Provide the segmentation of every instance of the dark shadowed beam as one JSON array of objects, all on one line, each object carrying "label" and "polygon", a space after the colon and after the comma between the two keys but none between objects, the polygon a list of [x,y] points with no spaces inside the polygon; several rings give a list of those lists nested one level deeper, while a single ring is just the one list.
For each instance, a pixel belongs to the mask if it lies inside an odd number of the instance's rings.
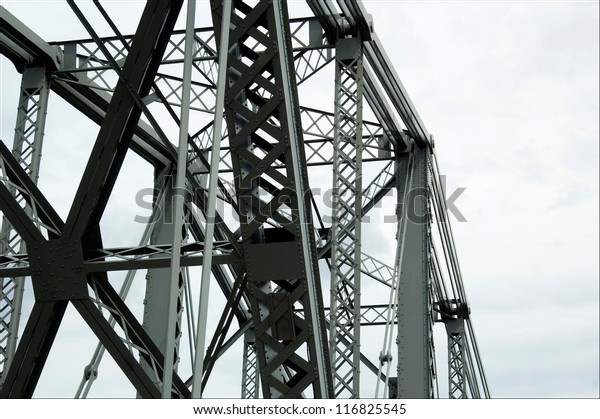
[{"label": "dark shadowed beam", "polygon": [[[0,392],[0,398],[23,398],[32,396],[63,317],[68,301],[36,301],[15,354]],[[25,211],[18,203],[4,183],[0,183],[0,209],[24,241],[28,243],[45,242],[45,238]],[[21,178],[30,188],[33,193],[43,198],[38,190],[28,177],[22,178],[24,171],[16,162],[4,145],[0,142],[1,151],[9,177],[14,182],[18,184]],[[48,203],[44,201],[48,212],[55,214]],[[60,226],[62,221],[55,215],[57,219],[53,220]]]},{"label": "dark shadowed beam", "polygon": [[[159,67],[182,4],[182,0],[167,1],[163,0],[156,0],[147,2],[122,72],[107,110],[94,146],[66,222],[63,237],[83,237],[91,226],[98,223],[107,203],[138,123],[142,111],[136,104],[134,95],[128,90],[132,89],[138,96],[145,97],[149,92]],[[75,11],[77,7],[73,1],[68,1]]]},{"label": "dark shadowed beam", "polygon": [[[26,193],[21,192],[25,201],[33,208],[35,208],[37,215],[42,223],[58,232],[62,230],[64,223],[51,205],[36,185],[3,142],[0,140],[0,158],[3,162],[7,177],[13,184]],[[6,210],[9,210],[8,205],[10,205],[8,199],[2,199],[0,208],[4,212],[6,204]],[[37,232],[32,234],[41,235],[36,226],[31,223]],[[16,205],[20,208],[15,199],[12,199]],[[13,224],[18,233],[22,233],[17,229],[15,224]],[[31,220],[29,216],[25,214],[27,220]],[[5,193],[8,189],[4,184]],[[56,238],[51,233],[50,238]],[[35,240],[32,236],[31,238],[25,240]]]},{"label": "dark shadowed beam", "polygon": [[68,301],[37,301],[34,305],[18,347],[0,392],[0,398],[31,398],[33,394],[42,371],[66,309]]},{"label": "dark shadowed beam", "polygon": [[60,63],[62,59],[62,53],[59,47],[49,45],[31,30],[21,23],[18,19],[2,6],[0,6],[0,51],[11,60],[20,73],[31,64],[43,62],[48,69],[53,70],[60,68]]},{"label": "dark shadowed beam", "polygon": [[158,388],[150,379],[137,360],[127,348],[106,319],[100,313],[94,303],[90,300],[74,300],[73,304],[88,325],[100,339],[102,343],[122,370],[130,380],[142,398],[160,398],[160,392]]},{"label": "dark shadowed beam", "polygon": [[[132,383],[143,397],[160,398],[160,391],[149,378],[147,373],[143,370],[139,362],[132,354],[94,304],[78,305],[78,301],[74,299],[73,303],[100,340],[106,347]],[[97,291],[100,301],[111,309],[111,314],[117,318],[117,323],[122,326],[133,344],[145,349],[145,353],[140,352],[141,356],[145,358],[149,364],[155,365],[157,374],[162,377],[163,373],[164,357],[160,350],[116,291],[108,281],[103,273],[88,275],[88,283]],[[179,376],[174,371],[172,380],[173,386],[173,396],[177,398],[191,398],[189,390]],[[152,390],[144,396],[149,386]],[[114,340],[117,335],[118,341]]]},{"label": "dark shadowed beam", "polygon": [[44,240],[44,237],[31,220],[25,211],[19,205],[6,186],[2,183],[0,183],[0,210],[6,217],[23,240],[28,241],[40,241]]}]

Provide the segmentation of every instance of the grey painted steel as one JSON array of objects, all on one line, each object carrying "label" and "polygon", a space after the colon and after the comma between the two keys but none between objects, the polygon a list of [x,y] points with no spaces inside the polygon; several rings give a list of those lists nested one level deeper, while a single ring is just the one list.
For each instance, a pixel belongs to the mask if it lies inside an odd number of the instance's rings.
[{"label": "grey painted steel", "polygon": [[[164,349],[165,359],[163,381],[161,391],[162,398],[171,398],[172,375],[178,362],[176,343],[179,338],[180,329],[179,324],[180,320],[181,300],[181,244],[185,238],[184,221],[185,197],[182,192],[186,184],[188,145],[190,111],[189,107],[191,92],[191,76],[193,52],[195,47],[194,30],[196,4],[195,0],[188,0],[186,12],[186,26],[182,91],[182,102],[179,127],[178,158],[175,169],[176,173],[175,188],[177,192],[174,197],[173,226],[171,238],[173,246],[171,257],[170,278],[167,305],[167,326],[165,338],[166,344]],[[211,240],[209,252],[213,250]],[[209,258],[213,255],[210,252]]]},{"label": "grey painted steel", "polygon": [[[360,306],[361,310],[360,315],[361,321],[360,323],[361,327],[370,326],[382,326],[386,324],[389,306],[385,304],[369,305],[364,304]],[[340,337],[340,342],[341,342],[347,345],[349,341],[347,341]],[[325,310],[326,314],[330,311],[330,307],[326,307]],[[392,319],[393,324],[397,324],[397,318]],[[396,308],[392,305],[392,309]]]},{"label": "grey painted steel", "polygon": [[[98,376],[99,366],[107,349],[99,341],[89,363],[85,366],[82,379],[74,397],[76,398],[86,398],[94,382]],[[144,246],[151,240],[151,236],[154,232],[153,226],[158,223],[158,217],[163,214],[156,209],[163,208],[165,191],[164,188],[157,197],[156,201],[158,205],[155,205],[154,210],[147,224],[140,240],[140,246]],[[136,270],[129,270],[126,276],[122,286],[119,292],[119,297],[124,301],[127,296],[132,285]],[[144,358],[140,358],[140,363],[145,370],[149,374],[149,365]],[[109,320],[110,326],[114,328],[116,323],[116,318],[112,315]],[[143,325],[146,330],[148,329]]]},{"label": "grey painted steel", "polygon": [[259,397],[259,391],[260,387],[259,380],[259,373],[258,358],[256,352],[256,341],[253,330],[249,330],[245,335],[244,341],[243,358],[241,392],[241,399],[254,399]]},{"label": "grey painted steel", "polygon": [[[257,351],[264,397],[301,397],[305,389],[312,388],[315,397],[326,397],[330,392],[329,384],[325,333],[316,274],[316,247],[310,233],[310,215],[305,207],[306,176],[303,151],[300,147],[301,136],[296,124],[299,110],[291,70],[289,27],[287,21],[285,3],[261,1],[252,8],[242,2],[235,3],[231,21],[230,46],[238,45],[238,55],[229,54],[229,85],[226,94],[226,117],[230,142],[236,151],[232,155],[238,202],[241,215],[241,230],[246,269],[250,284],[251,305],[257,342]],[[279,243],[281,259],[291,262],[282,266],[275,277],[262,277],[260,270],[265,264],[272,243]],[[289,313],[285,301],[302,303],[309,323],[297,317],[282,318],[282,314]],[[250,54],[241,46],[248,36],[266,49],[260,54]],[[222,2],[213,2],[213,20],[216,34],[220,33]],[[276,160],[286,160],[286,171],[282,173],[268,167]],[[269,218],[282,225],[279,229],[264,228]],[[272,197],[270,203],[253,194],[260,190]],[[284,204],[294,217],[283,216],[277,210]],[[252,152],[251,144],[263,149],[266,155],[262,157]],[[308,357],[301,355],[300,348],[304,342],[308,348]],[[281,294],[274,298],[276,284],[282,288]],[[259,31],[257,25],[265,25],[266,33]],[[247,101],[253,104],[250,109],[244,105]],[[258,85],[258,89],[250,89],[253,83]]]},{"label": "grey painted steel", "polygon": [[[174,351],[175,342],[177,338],[172,336],[174,332],[167,330],[166,334],[162,332],[162,336],[155,336],[156,339],[160,341],[163,337],[165,341],[166,355],[168,355],[164,358],[170,360],[174,358],[168,351]],[[99,40],[93,29],[89,23],[81,13],[81,11],[72,3],[70,4],[88,31],[93,37],[98,46],[102,51],[106,51],[106,47]],[[165,377],[163,377],[165,382],[163,394],[169,397],[171,396],[171,380],[173,367],[171,362],[169,362],[164,366],[165,372]],[[134,90],[133,84],[125,86],[130,94],[132,99],[139,105],[139,94],[144,91],[144,87],[138,91]],[[130,48],[130,55],[134,58],[128,57],[129,58],[126,62],[133,60],[136,56],[135,54],[139,52],[136,50],[135,37]],[[113,68],[120,74],[120,69],[114,58],[108,54],[105,54],[111,63]],[[152,21],[148,19],[145,23],[152,31]],[[175,329],[175,326],[169,321],[167,321],[167,328]],[[148,29],[142,25],[138,32],[139,34]],[[157,41],[164,46],[164,36]],[[180,285],[179,275],[177,275],[176,286]],[[154,370],[153,367],[147,367],[151,374]],[[155,325],[154,326],[150,320],[150,329],[153,329]],[[178,256],[180,252],[174,252],[172,253]],[[113,97],[118,95],[116,89]],[[163,3],[162,7],[163,11],[166,3]],[[125,77],[122,73],[120,77]],[[143,108],[136,111],[145,110]],[[156,56],[153,60],[156,62]],[[106,189],[110,190],[110,186]],[[149,83],[146,80],[146,85]],[[159,328],[163,325],[161,324],[158,328]],[[180,270],[176,268],[178,272]],[[117,85],[118,90],[119,85]]]},{"label": "grey painted steel", "polygon": [[49,71],[60,69],[62,65],[63,58],[61,49],[55,46],[51,46],[30,29],[22,23],[4,7],[0,5],[0,48],[3,54],[11,60],[19,72],[23,72],[26,68],[33,67],[46,67]]},{"label": "grey painted steel", "polygon": [[[171,267],[153,269],[147,269],[143,317],[143,327],[163,354],[168,344],[173,347],[174,352],[170,359],[175,359],[173,364],[177,366],[179,355],[179,343],[181,334],[168,329],[168,300],[170,296],[171,282]],[[172,243],[175,228],[173,221],[175,216],[174,203],[174,194],[178,192],[173,183],[173,173],[167,170],[157,174],[155,190],[162,191],[164,196],[156,201],[153,211],[158,215],[158,219],[154,222],[150,240],[150,245],[159,245]],[[183,310],[182,306],[183,271],[180,267],[176,281],[178,293],[176,297],[178,301],[175,322],[180,325]],[[162,378],[155,376],[153,366],[141,357],[140,362],[145,371],[153,380],[158,389],[162,384]],[[176,330],[181,330],[178,326]]]},{"label": "grey painted steel", "polygon": [[[42,64],[52,76],[50,88],[106,130],[109,122],[127,125],[124,143],[115,144],[113,135],[104,136],[105,154],[94,151],[89,165],[98,176],[87,169],[81,183],[92,188],[88,197],[79,191],[64,232],[63,223],[13,155],[0,143],[0,209],[20,237],[32,242],[31,254],[15,247],[0,254],[0,278],[31,275],[37,300],[14,356],[15,361],[0,392],[1,397],[31,397],[64,313],[66,301],[70,299],[142,397],[165,396],[190,397],[189,385],[201,380],[203,389],[218,366],[215,361],[238,341],[244,348],[242,396],[257,397],[260,378],[264,397],[317,397],[359,395],[360,362],[391,388],[391,396],[432,397],[435,378],[432,332],[434,312],[445,325],[464,323],[462,334],[448,333],[450,397],[490,397],[470,317],[457,256],[431,139],[383,49],[361,4],[354,0],[332,2],[309,0],[315,17],[288,20],[285,2],[236,2],[228,33],[234,41],[223,40],[218,7],[212,11],[215,28],[195,28],[192,80],[165,69],[183,65],[193,54],[184,52],[185,31],[164,30],[158,37],[163,57],[155,57],[143,89],[133,83],[115,88],[118,80],[128,78],[127,58],[136,54],[135,36],[121,34],[99,2],[93,2],[116,36],[100,38],[83,12],[70,0],[71,5],[93,39],[48,44],[2,8],[0,12],[0,52],[12,60],[19,72],[35,73],[30,67]],[[179,154],[190,157],[184,174],[189,190],[186,203],[191,241],[178,250],[174,230],[158,222],[154,243],[106,250],[98,224],[127,149],[134,151],[161,172],[175,165]],[[435,222],[410,224],[408,211],[399,226],[397,268],[393,268],[360,250],[361,240],[356,230],[345,237],[344,222],[337,222],[328,230],[308,189],[308,174],[306,167],[331,166],[339,175],[333,185],[363,193],[352,208],[354,220],[367,216],[396,185],[424,187],[425,201],[419,201],[416,210],[430,206]],[[157,341],[168,336],[168,347],[178,359],[176,340],[166,326],[173,328],[164,304],[172,254],[176,253],[181,268],[204,264],[204,277],[212,273],[227,301],[199,371],[184,383],[177,374],[171,374],[171,357]],[[346,154],[349,141],[340,142],[342,105],[332,111],[300,107],[297,86],[320,74],[334,59],[334,46],[361,36],[367,67],[357,81],[376,120],[350,124],[363,133],[355,138],[363,147]],[[185,119],[176,111],[215,114],[218,90],[217,50],[218,38],[229,47],[225,109],[227,128],[222,147],[208,158],[221,117],[189,137]],[[385,374],[359,350],[358,325],[390,328],[398,330],[398,379],[389,376],[392,354],[384,351]],[[109,271],[125,270],[131,280],[135,269],[149,269],[147,304],[143,327],[124,302],[129,280],[119,295],[108,283]],[[356,289],[334,292],[334,312],[343,305],[352,316],[348,325],[326,323],[316,259],[331,257],[334,275],[332,289],[345,280]],[[70,266],[80,272],[72,277],[78,284],[63,291],[54,285],[40,287],[44,281],[37,258],[47,261],[51,272],[72,275],[49,261],[57,248],[77,256]],[[360,273],[381,283],[395,298],[388,304],[361,304],[356,280]],[[174,147],[150,109],[161,105],[185,134],[187,147]],[[211,237],[199,212],[209,219],[215,202],[224,202],[241,221],[238,231],[219,220]],[[354,178],[359,162],[390,161],[361,187]],[[100,355],[96,350],[77,395],[85,397],[97,375]],[[408,161],[407,144],[416,143],[414,170],[400,170],[393,160]],[[113,107],[119,100],[135,113],[129,124]],[[203,343],[189,350],[191,359],[204,357]],[[154,1],[161,13],[180,2]],[[335,354],[353,355],[352,362],[335,363]],[[187,297],[177,305],[191,311],[193,302]],[[234,318],[240,323],[238,332],[229,333]],[[319,219],[319,230],[312,225],[312,210]],[[155,242],[161,230],[167,235],[162,244]],[[352,330],[352,335],[335,335],[335,330]],[[0,325],[0,349],[3,335],[10,327]],[[330,353],[337,379],[331,379]],[[196,336],[206,331],[200,320]],[[151,125],[136,119],[144,113]],[[17,290],[3,286],[5,296]],[[57,240],[62,232],[74,236]],[[347,78],[344,89],[355,84]],[[344,90],[349,99],[356,93]],[[158,186],[162,195],[168,187]],[[328,340],[326,329],[334,331]]]},{"label": "grey painted steel", "polygon": [[[49,79],[45,67],[28,67],[23,71],[12,152],[21,166],[37,185],[42,151],[45,121],[48,107]],[[0,330],[0,387],[16,350],[24,290],[24,277],[2,278],[0,281],[0,322],[2,326]],[[6,254],[25,253],[25,244],[14,230],[6,218],[2,216],[2,223],[0,227],[0,254]],[[33,217],[33,211],[30,207],[28,214]],[[24,199],[20,194],[19,202],[23,203]]]},{"label": "grey painted steel", "polygon": [[375,75],[386,93],[391,99],[392,106],[396,109],[410,133],[412,138],[422,146],[428,143],[430,136],[407,93],[376,34],[370,32],[368,15],[361,4],[355,0],[337,0],[338,5],[350,14],[341,19],[333,2],[326,2],[319,0],[307,0],[309,5],[323,26],[331,42],[344,34],[348,34],[360,32],[363,37],[370,40],[364,43],[366,57],[373,69]]},{"label": "grey painted steel", "polygon": [[[46,201],[29,175],[5,144],[0,141],[0,210],[23,241],[31,243],[45,240],[40,228],[47,228],[50,237],[56,238],[56,232],[60,230],[62,222]],[[31,397],[54,339],[67,304],[63,301],[50,302],[40,301],[35,303],[26,325],[18,347],[4,376],[4,381],[0,390],[0,398],[9,398]],[[41,272],[40,265],[34,265],[32,269],[37,269],[37,274]],[[23,209],[19,201],[28,203]]]},{"label": "grey painted steel", "polygon": [[432,308],[429,299],[429,271],[428,266],[429,252],[428,233],[429,215],[427,179],[428,173],[428,148],[415,148],[414,153],[415,161],[411,188],[408,192],[408,202],[405,202],[408,219],[403,247],[403,256],[400,268],[397,305],[398,337],[397,384],[398,398],[433,398],[433,383],[431,379],[431,360],[433,355],[430,351],[430,342],[432,335],[430,319]]},{"label": "grey painted steel", "polygon": [[284,109],[287,115],[287,134],[284,130],[284,137],[288,136],[290,154],[292,158],[290,165],[293,173],[294,189],[291,199],[296,201],[296,208],[292,208],[293,213],[296,212],[296,233],[300,235],[301,246],[304,265],[303,272],[306,283],[306,297],[303,301],[303,305],[311,325],[311,335],[307,342],[310,353],[308,357],[316,377],[312,378],[319,383],[313,382],[314,397],[324,398],[332,396],[331,372],[329,368],[328,359],[326,328],[323,312],[323,305],[317,259],[316,245],[312,227],[311,207],[306,195],[310,192],[305,164],[306,160],[302,143],[301,124],[299,113],[298,94],[293,73],[293,58],[287,8],[287,3],[274,2],[273,6],[276,41],[280,48],[278,64],[281,72],[279,84],[283,91]]},{"label": "grey painted steel", "polygon": [[454,399],[459,399],[467,397],[466,385],[467,381],[465,375],[465,361],[464,356],[465,352],[464,343],[464,319],[459,318],[450,320],[445,323],[448,339],[448,372],[449,398]]},{"label": "grey painted steel", "polygon": [[[379,356],[379,366],[377,376],[385,375],[383,394],[392,394],[389,389],[393,386],[397,387],[397,380],[390,376],[391,367],[393,356],[391,352],[392,348],[392,340],[394,335],[393,328],[395,314],[394,309],[397,305],[400,282],[399,277],[404,258],[404,254],[408,221],[408,206],[409,196],[414,174],[414,154],[411,146],[411,151],[406,154],[398,156],[395,163],[397,167],[396,171],[401,174],[400,179],[396,185],[398,197],[397,195],[396,217],[397,219],[396,238],[397,244],[394,265],[391,278],[386,317],[384,335],[382,346]],[[375,396],[377,399],[380,395],[381,382],[377,381],[375,391]]]},{"label": "grey painted steel", "polygon": [[[363,83],[362,42],[360,38],[344,38],[339,40],[336,49],[335,102],[335,124],[333,170],[333,199],[331,237],[331,299],[329,344],[333,376],[334,397],[360,398],[360,368],[361,278],[361,259],[360,244],[361,240],[362,182],[362,129]],[[339,344],[342,336],[350,345]]]},{"label": "grey painted steel", "polygon": [[194,368],[192,387],[192,397],[200,398],[202,394],[202,381],[204,369],[205,336],[207,323],[209,294],[212,266],[212,255],[216,217],[216,204],[219,174],[220,149],[222,140],[222,126],[225,101],[225,88],[227,80],[227,57],[229,53],[229,22],[231,18],[231,2],[224,2],[223,9],[221,37],[219,47],[219,65],[215,106],[213,143],[211,150],[211,158],[208,191],[209,196],[206,214],[205,241],[205,258],[202,268],[200,296],[201,294],[198,321],[198,329],[196,334]]},{"label": "grey painted steel", "polygon": [[[465,372],[465,378],[472,398],[489,398],[490,394],[470,315],[470,310],[462,279],[462,275],[454,242],[451,224],[447,217],[446,201],[444,188],[442,188],[436,154],[432,153],[429,160],[429,166],[431,175],[432,205],[438,226],[438,231],[442,245],[445,260],[447,265],[445,270],[449,279],[453,295],[449,298],[446,291],[444,296],[437,296],[437,303],[450,302],[455,305],[457,309],[442,310],[442,319],[447,321],[448,317],[464,320],[465,330],[462,343],[464,350],[463,367],[457,367]],[[462,358],[455,358],[455,362],[460,362]],[[435,247],[432,247],[433,253],[435,256]],[[435,281],[435,275],[431,276]]]},{"label": "grey painted steel", "polygon": [[[125,112],[128,100],[127,93],[116,91],[108,111],[114,116],[116,111],[121,110],[120,118],[109,118],[102,127],[110,126],[108,134],[102,128],[82,182],[85,189],[80,188],[65,225],[59,220],[57,227],[61,234],[61,240],[52,243],[70,247],[82,252],[80,256],[69,260],[69,266],[60,268],[52,258],[55,246],[39,246],[46,240],[38,230],[36,235],[18,216],[18,212],[8,200],[2,208],[6,216],[12,216],[12,225],[20,224],[20,235],[31,242],[28,247],[37,245],[40,262],[35,259],[31,260],[36,305],[43,306],[42,311],[33,312],[26,327],[29,331],[20,342],[15,358],[20,360],[19,364],[12,364],[0,394],[6,397],[28,397],[32,394],[61,321],[66,301],[71,300],[92,329],[100,338],[137,389],[143,396],[151,396],[155,394],[148,385],[148,377],[137,363],[132,361],[132,356],[109,324],[86,296],[74,291],[70,296],[65,289],[57,296],[54,290],[56,283],[45,289],[44,270],[32,263],[41,263],[45,259],[51,260],[50,269],[58,273],[72,271],[72,284],[89,284],[103,303],[116,310],[123,320],[122,325],[136,334],[136,341],[147,349],[150,356],[161,358],[141,328],[102,275],[91,275],[87,278],[81,266],[83,251],[101,240],[97,227],[90,223],[102,213],[107,191],[109,194],[114,180],[114,165],[119,166],[119,149],[118,140],[133,134],[131,122],[135,120],[135,112]],[[148,88],[147,77],[153,77],[153,68],[160,62],[155,58],[161,52],[161,31],[169,32],[169,26],[174,24],[178,12],[175,4],[156,4],[150,3],[143,14],[140,29],[132,45],[132,57],[126,63],[122,72],[130,77],[129,82],[141,90]],[[101,141],[104,134],[111,138],[110,129],[116,129],[119,135],[111,139],[113,143]],[[181,380],[176,380],[177,394],[185,396],[187,389],[181,386]],[[13,167],[13,173],[25,182],[21,168]],[[156,44],[143,43],[143,37],[156,39]],[[45,315],[50,321],[46,323],[39,323],[39,315]],[[30,185],[29,190],[39,194],[34,185]],[[85,248],[81,244],[80,234],[83,235]],[[108,163],[105,172],[101,168]],[[128,145],[126,137],[122,143]],[[147,59],[156,53],[153,59]]]}]

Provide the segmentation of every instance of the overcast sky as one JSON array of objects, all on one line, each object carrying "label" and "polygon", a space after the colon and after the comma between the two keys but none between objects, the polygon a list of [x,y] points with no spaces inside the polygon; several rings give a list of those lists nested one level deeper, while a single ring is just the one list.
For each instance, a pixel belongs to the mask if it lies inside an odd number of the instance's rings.
[{"label": "overcast sky", "polygon": [[[364,1],[366,9],[373,15],[375,30],[427,128],[434,135],[440,171],[447,176],[449,192],[460,186],[467,189],[455,203],[468,222],[452,222],[466,289],[471,304],[472,316],[493,397],[599,397],[599,306],[598,243],[599,41],[598,2],[438,2]],[[69,119],[52,113],[63,104],[53,96],[49,112],[40,185],[62,214],[66,211],[86,158],[74,155],[72,144],[78,142],[77,152],[88,152],[94,138],[97,127],[81,120],[75,133]],[[64,4],[42,1],[0,1],[2,5],[48,41],[82,37],[83,30]],[[79,319],[66,323],[63,342],[51,355],[50,372],[43,375],[38,395],[72,395],[78,383],[57,383],[56,377],[64,373],[64,353],[75,345],[84,352],[82,363],[88,360],[95,345]],[[8,59],[0,58],[1,139],[11,144],[19,78]],[[144,174],[124,181],[142,187],[152,174],[136,156],[128,156],[127,167]],[[131,211],[131,197],[126,188],[117,188],[112,210],[116,214]],[[115,230],[129,223],[130,218],[111,219]],[[59,174],[56,168],[64,165],[68,159],[69,175]],[[79,377],[82,365],[73,365],[73,377]],[[199,2],[198,9],[208,12],[205,2]],[[115,372],[116,381],[123,378]]]},{"label": "overcast sky", "polygon": [[442,2],[367,2],[367,8],[373,12],[377,32],[427,126],[434,135],[442,173],[448,174],[448,183],[468,188],[456,203],[469,222],[454,224],[459,255],[492,392],[496,396],[598,396],[598,298],[598,73],[598,2]]}]

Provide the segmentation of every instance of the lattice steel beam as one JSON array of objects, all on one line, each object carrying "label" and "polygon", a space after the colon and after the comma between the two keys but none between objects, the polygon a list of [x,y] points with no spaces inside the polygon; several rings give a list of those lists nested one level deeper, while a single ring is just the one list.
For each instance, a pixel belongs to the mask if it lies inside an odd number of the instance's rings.
[{"label": "lattice steel beam", "polygon": [[256,352],[256,340],[253,331],[250,330],[245,334],[243,354],[242,379],[241,399],[253,399],[258,398],[260,385],[259,382],[259,371],[258,360]]},{"label": "lattice steel beam", "polygon": [[[38,179],[42,148],[45,122],[48,104],[49,80],[45,67],[32,67],[24,69],[17,111],[17,118],[12,152],[18,163],[32,180],[35,185]],[[4,379],[4,372],[8,370],[16,348],[24,289],[24,277],[6,278],[2,277],[0,281],[0,387]],[[0,253],[4,255],[25,252],[25,244],[14,230],[6,218],[2,216],[2,223],[0,227]],[[17,194],[14,188],[9,188],[11,192],[15,194],[20,205],[25,206],[25,199],[23,195]],[[29,215],[33,216],[31,209],[27,209]]]},{"label": "lattice steel beam", "polygon": [[454,399],[467,398],[466,385],[467,382],[465,372],[464,323],[463,319],[459,318],[445,321],[448,341],[448,362],[449,398]]},{"label": "lattice steel beam", "polygon": [[[304,391],[311,388],[315,397],[327,397],[330,393],[328,359],[316,256],[316,250],[306,192],[308,188],[301,133],[298,128],[299,114],[293,73],[290,32],[285,2],[260,1],[253,7],[241,2],[235,2],[231,20],[228,86],[226,93],[226,116],[240,214],[241,234],[247,274],[250,282],[251,308],[253,316],[264,397],[301,397]],[[212,1],[215,33],[220,34],[222,1]],[[299,304],[304,308],[304,319],[293,314],[292,307]],[[271,166],[277,160],[285,162],[285,170],[277,170]],[[276,248],[281,263],[273,263],[270,254]],[[280,229],[266,228],[270,219],[281,225]],[[300,354],[305,343],[308,350],[306,355]]]},{"label": "lattice steel beam", "polygon": [[[335,123],[333,173],[333,188],[331,270],[330,351],[333,375],[334,397],[360,398],[360,277],[361,203],[362,181],[362,116],[363,86],[362,43],[360,38],[344,38],[339,41],[336,48],[335,109]],[[350,344],[345,345],[340,344],[341,335]]]}]

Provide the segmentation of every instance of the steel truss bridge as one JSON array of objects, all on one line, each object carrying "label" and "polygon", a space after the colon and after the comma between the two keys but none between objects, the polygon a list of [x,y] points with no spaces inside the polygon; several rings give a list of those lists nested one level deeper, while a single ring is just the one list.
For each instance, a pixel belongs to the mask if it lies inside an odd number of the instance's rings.
[{"label": "steel truss bridge", "polygon": [[[129,397],[161,398],[201,397],[212,378],[222,373],[224,359],[243,359],[224,396],[250,398],[363,398],[485,398],[490,396],[471,321],[432,138],[425,127],[375,33],[370,16],[357,0],[307,0],[309,17],[291,17],[286,1],[226,1],[194,2],[149,0],[143,5],[134,34],[121,31],[101,1],[86,4],[68,0],[68,4],[89,36],[84,39],[48,43],[5,9],[0,7],[0,50],[22,75],[14,141],[0,141],[0,249],[0,398],[32,398],[69,304],[99,341],[82,373],[75,397],[87,397],[94,382],[102,380],[102,359],[111,356],[131,384]],[[38,188],[44,128],[50,94],[57,95],[99,127],[68,214],[62,218],[52,205],[53,198]],[[104,213],[118,179],[127,153],[137,153],[155,173],[144,232],[127,246],[112,249],[103,245]],[[380,260],[367,237],[375,227],[390,234],[377,242],[393,255],[388,264]],[[366,222],[391,196],[395,201],[383,227]],[[196,27],[196,12],[212,17],[212,27]],[[441,328],[446,341],[434,347],[434,330]],[[128,294],[136,287],[143,289],[143,299]],[[99,35],[98,26],[111,28],[111,36]],[[184,29],[175,30],[178,18],[186,23]]]}]

